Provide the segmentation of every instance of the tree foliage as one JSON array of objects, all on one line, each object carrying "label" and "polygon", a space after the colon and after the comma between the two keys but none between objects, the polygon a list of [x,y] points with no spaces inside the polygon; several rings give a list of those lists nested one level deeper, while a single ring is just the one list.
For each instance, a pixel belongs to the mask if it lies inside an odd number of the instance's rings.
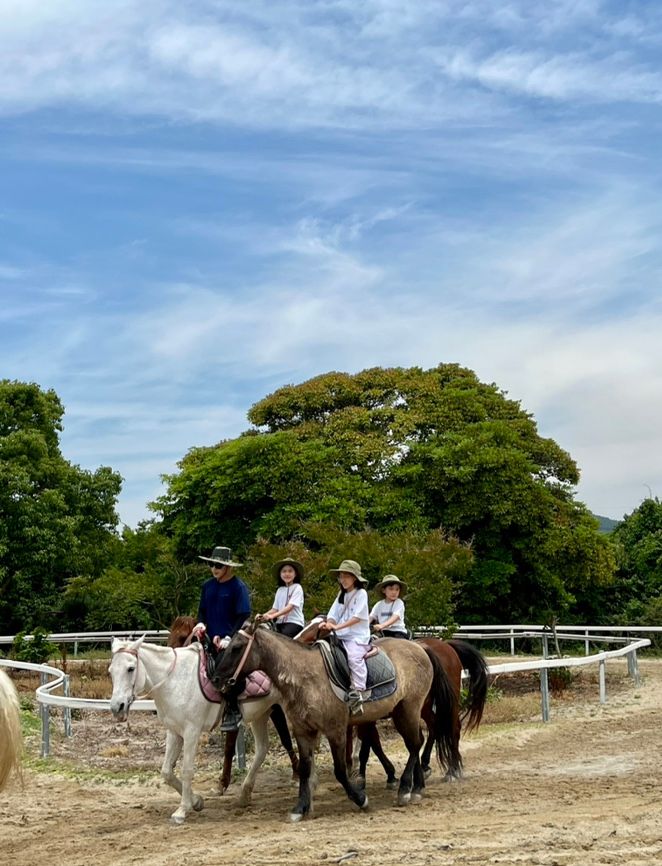
[{"label": "tree foliage", "polygon": [[662,503],[657,497],[644,499],[639,507],[623,519],[611,535],[619,547],[619,580],[615,608],[622,611],[625,621],[634,624],[659,624],[662,607]]},{"label": "tree foliage", "polygon": [[614,570],[608,540],[598,538],[597,523],[572,496],[580,475],[575,462],[552,440],[539,436],[534,419],[493,384],[481,383],[472,371],[450,363],[430,369],[373,368],[354,375],[335,372],[281,388],[254,405],[248,414],[253,427],[236,439],[223,441],[213,447],[192,449],[179,464],[179,472],[166,478],[169,490],[154,506],[184,560],[220,541],[244,550],[261,538],[285,548],[296,540],[326,552],[329,542],[315,542],[314,527],[325,526],[338,537],[374,530],[386,539],[399,533],[427,533],[442,528],[447,535],[472,546],[473,566],[460,580],[456,611],[463,621],[533,618],[548,610],[566,614],[577,601],[590,599],[593,587],[608,583]]},{"label": "tree foliage", "polygon": [[63,406],[54,391],[42,391],[36,384],[0,380],[0,634],[32,629],[36,626],[57,627],[62,619],[61,592],[66,579],[74,575],[98,573],[105,563],[117,521],[115,502],[121,486],[121,477],[106,466],[90,473],[66,461],[59,450],[59,434],[62,429]]}]

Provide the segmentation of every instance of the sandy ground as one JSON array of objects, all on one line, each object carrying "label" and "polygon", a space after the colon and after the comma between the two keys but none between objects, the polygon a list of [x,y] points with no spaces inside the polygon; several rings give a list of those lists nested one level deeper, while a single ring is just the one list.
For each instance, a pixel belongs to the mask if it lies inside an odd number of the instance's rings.
[{"label": "sandy ground", "polygon": [[[283,756],[271,756],[258,780],[252,806],[242,810],[236,804],[238,785],[222,797],[215,791],[220,745],[213,738],[200,748],[201,766],[196,786],[205,798],[205,809],[178,827],[168,823],[178,795],[163,786],[153,770],[163,737],[152,716],[130,719],[130,728],[113,724],[106,715],[77,721],[72,741],[54,735],[53,758],[48,769],[31,759],[22,786],[17,781],[0,798],[0,861],[5,864],[48,863],[76,866],[195,864],[317,864],[348,863],[354,866],[393,864],[548,864],[552,866],[658,866],[662,861],[662,661],[641,661],[642,685],[633,688],[619,662],[609,663],[608,704],[600,706],[595,682],[578,697],[552,702],[552,721],[545,725],[533,719],[515,724],[489,724],[463,742],[466,776],[461,782],[446,786],[435,771],[422,804],[398,809],[374,758],[368,769],[369,810],[362,814],[350,803],[333,779],[327,753],[320,753],[320,784],[316,793],[314,816],[294,826],[286,818],[296,794]],[[402,768],[402,752],[394,739],[388,750]],[[130,766],[128,780],[108,774]],[[38,746],[29,741],[28,754]]]}]

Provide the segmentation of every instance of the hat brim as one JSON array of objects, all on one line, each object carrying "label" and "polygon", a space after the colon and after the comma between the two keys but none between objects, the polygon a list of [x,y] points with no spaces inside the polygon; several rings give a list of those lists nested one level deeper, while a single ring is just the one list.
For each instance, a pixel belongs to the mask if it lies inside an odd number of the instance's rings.
[{"label": "hat brim", "polygon": [[407,592],[407,585],[405,582],[398,580],[388,580],[386,581],[382,581],[375,586],[374,590],[382,593],[383,594],[386,587],[391,586],[398,586],[402,592]]},{"label": "hat brim", "polygon": [[366,585],[369,583],[368,579],[362,576],[354,574],[356,573],[349,571],[345,569],[330,569],[328,573],[339,574],[342,572],[350,574],[353,576],[363,584]]},{"label": "hat brim", "polygon": [[243,567],[243,564],[241,563],[230,561],[225,561],[202,556],[197,556],[202,560],[209,563],[233,567]]},{"label": "hat brim", "polygon": [[292,567],[295,571],[300,581],[305,577],[305,572],[303,564],[290,558],[290,559],[281,560],[274,565],[272,570],[274,577],[279,578],[280,576],[280,571],[283,567],[288,565]]}]

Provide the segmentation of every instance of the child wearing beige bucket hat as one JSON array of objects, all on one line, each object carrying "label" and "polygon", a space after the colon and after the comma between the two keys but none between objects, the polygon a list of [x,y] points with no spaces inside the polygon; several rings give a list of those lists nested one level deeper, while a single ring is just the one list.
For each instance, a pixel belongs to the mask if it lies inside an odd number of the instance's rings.
[{"label": "child wearing beige bucket hat", "polygon": [[337,569],[330,569],[331,573],[336,574],[341,587],[339,594],[328,612],[327,620],[320,626],[320,630],[333,631],[343,644],[347,655],[350,672],[352,689],[348,694],[349,708],[352,715],[363,714],[363,697],[361,693],[366,689],[367,672],[365,656],[369,648],[370,633],[369,626],[368,596],[365,588],[369,582],[362,576],[360,564],[352,560],[343,560]]},{"label": "child wearing beige bucket hat", "polygon": [[409,638],[405,623],[405,606],[403,600],[400,596],[401,591],[406,590],[406,584],[393,574],[387,574],[374,589],[382,594],[383,599],[376,603],[371,610],[369,620],[374,631],[381,637],[391,637],[405,639]]}]

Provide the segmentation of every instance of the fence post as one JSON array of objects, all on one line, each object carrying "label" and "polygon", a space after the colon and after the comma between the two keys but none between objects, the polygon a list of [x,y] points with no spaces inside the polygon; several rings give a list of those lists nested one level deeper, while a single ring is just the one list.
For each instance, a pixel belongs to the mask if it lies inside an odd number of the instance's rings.
[{"label": "fence post", "polygon": [[[550,717],[549,682],[548,673],[548,669],[545,667],[540,670],[541,703],[542,717],[543,722],[548,722]],[[543,634],[542,639],[543,658],[548,659],[548,639],[546,634]]]},{"label": "fence post", "polygon": [[606,664],[605,659],[600,659],[599,664],[599,685],[600,703],[602,704],[606,703]]},{"label": "fence post", "polygon": [[[41,702],[40,711],[42,730],[40,757],[44,758],[49,756],[49,705]],[[42,686],[47,683],[47,674],[43,672],[40,672],[40,685]]]},{"label": "fence post", "polygon": [[587,628],[584,633],[585,635],[585,654],[587,657],[590,653],[590,647],[589,638],[588,640],[589,632]]},{"label": "fence post", "polygon": [[510,640],[510,652],[511,656],[515,656],[515,640],[514,633],[515,635],[514,629],[511,629],[510,632],[511,635]]},{"label": "fence post", "polygon": [[[72,737],[72,728],[71,707],[64,707],[63,711],[64,729],[64,733],[66,737]],[[63,694],[66,698],[70,696],[70,676],[65,674],[63,682]]]}]

